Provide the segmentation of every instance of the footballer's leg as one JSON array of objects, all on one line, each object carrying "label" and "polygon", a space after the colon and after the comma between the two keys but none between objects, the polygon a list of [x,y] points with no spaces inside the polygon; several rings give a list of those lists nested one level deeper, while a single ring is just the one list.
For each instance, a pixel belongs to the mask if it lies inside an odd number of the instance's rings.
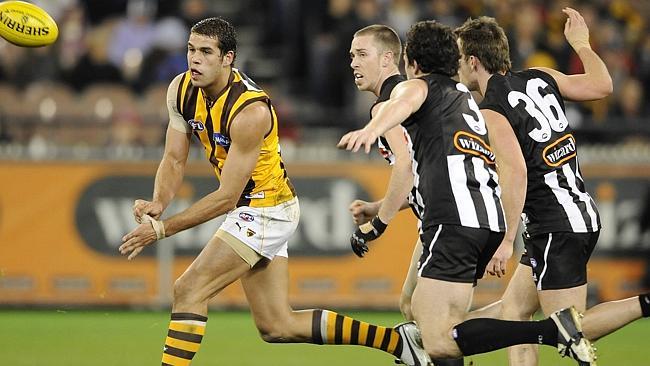
[{"label": "footballer's leg", "polygon": [[262,260],[248,273],[242,277],[242,284],[248,300],[254,320],[262,338],[267,342],[276,343],[293,343],[298,342],[323,344],[359,345],[379,349],[404,360],[407,365],[426,365],[428,358],[423,362],[414,360],[410,350],[403,346],[403,338],[399,331],[395,329],[366,323],[331,311],[318,309],[295,311],[290,307],[288,300],[288,261],[286,257],[276,256],[272,261]]},{"label": "footballer's leg", "polygon": [[[543,289],[538,292],[543,311],[547,314],[560,308],[572,305],[585,315],[582,320],[584,334],[587,339],[596,340],[619,329],[627,324],[644,316],[648,316],[650,304],[647,294],[618,301],[614,301],[600,304],[586,311],[587,281],[587,263],[598,239],[598,232],[578,234],[574,233],[557,233],[549,234],[550,249],[548,250],[547,261],[543,262],[546,272],[544,277],[539,276],[537,287]],[[541,257],[541,247],[537,255]],[[540,257],[538,261],[544,261]]]},{"label": "footballer's leg", "polygon": [[592,340],[596,340],[609,334],[638,319],[650,317],[650,293],[621,300],[608,302],[599,304],[587,310],[582,321],[583,332],[588,339]]},{"label": "footballer's leg", "polygon": [[[523,264],[519,264],[510,280],[502,298],[501,314],[497,317],[504,320],[524,321],[533,319],[531,318],[540,307],[535,286],[533,280],[531,267]],[[535,345],[519,345],[508,348],[508,352],[510,365],[527,366],[536,366],[538,363],[538,347]]]},{"label": "footballer's leg", "polygon": [[[421,329],[423,342],[425,349],[433,359],[454,358],[487,352],[517,344],[536,343],[541,339],[548,345],[557,346],[558,328],[551,319],[535,322],[531,321],[521,322],[507,321],[485,318],[478,318],[465,321],[466,309],[471,299],[473,288],[472,283],[457,283],[425,278],[420,278],[413,297],[413,309],[415,318]],[[444,297],[438,295],[444,293]]]},{"label": "footballer's leg", "polygon": [[580,326],[575,309],[571,308],[555,313],[551,317],[541,321],[512,321],[484,318],[479,318],[463,321],[473,293],[473,285],[483,273],[487,264],[502,241],[504,234],[485,230],[449,225],[439,225],[437,229],[422,234],[423,251],[418,282],[413,297],[412,309],[415,318],[421,328],[424,347],[432,359],[454,358],[487,352],[519,344],[544,344],[558,347],[561,351],[591,363],[595,359],[589,343],[580,332]]},{"label": "footballer's leg", "polygon": [[225,243],[219,238],[214,236],[184,273],[177,279],[174,285],[174,295],[171,319],[162,358],[162,365],[188,365],[199,348],[207,324],[208,301],[224,288],[239,278],[250,269],[249,265]]},{"label": "footballer's leg", "polygon": [[433,279],[420,277],[413,295],[412,308],[415,319],[420,328],[423,346],[432,359],[450,359],[462,357],[463,355],[451,336],[451,331],[454,325],[462,322],[466,314],[466,310],[471,302],[473,287],[472,283],[455,283]]},{"label": "footballer's leg", "polygon": [[414,289],[417,283],[417,265],[422,254],[422,245],[420,240],[418,239],[414,247],[407,275],[404,281],[400,297],[399,304],[400,310],[404,318],[409,321],[414,320],[411,309],[411,301]]}]

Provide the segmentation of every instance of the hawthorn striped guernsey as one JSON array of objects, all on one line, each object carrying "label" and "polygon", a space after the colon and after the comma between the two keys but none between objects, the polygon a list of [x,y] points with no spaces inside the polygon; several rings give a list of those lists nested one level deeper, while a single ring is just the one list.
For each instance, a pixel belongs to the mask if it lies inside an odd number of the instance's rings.
[{"label": "hawthorn striped guernsey", "polygon": [[271,126],[263,141],[259,158],[250,178],[236,206],[266,207],[275,206],[291,199],[296,196],[294,189],[287,175],[280,153],[277,115],[268,95],[241,71],[233,68],[227,86],[214,102],[208,103],[201,89],[192,85],[189,71],[182,75],[177,91],[176,107],[187,124],[188,128],[204,147],[206,157],[213,166],[216,177],[219,179],[230,148],[230,130],[233,120],[242,109],[254,102],[263,102],[268,105],[272,117]]}]

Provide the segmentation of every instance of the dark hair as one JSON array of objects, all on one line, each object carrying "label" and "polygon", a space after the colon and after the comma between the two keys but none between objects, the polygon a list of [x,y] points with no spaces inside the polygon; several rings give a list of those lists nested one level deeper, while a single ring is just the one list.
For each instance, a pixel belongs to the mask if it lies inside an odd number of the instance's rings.
[{"label": "dark hair", "polygon": [[454,33],[450,27],[434,21],[420,21],[412,26],[407,34],[406,53],[409,64],[417,62],[423,73],[440,73],[451,77],[457,74],[460,56]]},{"label": "dark hair", "polygon": [[391,51],[394,56],[394,61],[396,65],[399,65],[402,47],[400,39],[394,29],[385,25],[376,24],[368,26],[357,31],[354,35],[354,37],[368,35],[372,35],[379,46],[380,51]]},{"label": "dark hair", "polygon": [[484,67],[489,73],[493,74],[507,71],[511,69],[511,64],[508,40],[503,29],[498,24],[494,18],[482,16],[476,19],[469,19],[461,26],[455,30],[456,35],[461,39],[460,46],[465,57],[474,56],[478,58]]},{"label": "dark hair", "polygon": [[213,17],[204,19],[196,23],[191,29],[191,33],[194,33],[216,39],[218,42],[218,47],[221,51],[222,55],[231,50],[236,55],[237,42],[236,39],[236,33],[234,27],[227,21],[218,17]]}]

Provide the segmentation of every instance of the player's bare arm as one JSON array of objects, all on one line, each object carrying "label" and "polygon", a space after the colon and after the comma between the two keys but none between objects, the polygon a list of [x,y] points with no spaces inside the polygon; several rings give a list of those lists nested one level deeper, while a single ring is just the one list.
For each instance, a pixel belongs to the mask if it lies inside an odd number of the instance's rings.
[{"label": "player's bare arm", "polygon": [[[231,144],[227,158],[222,170],[219,188],[201,199],[185,210],[161,222],[166,237],[208,221],[229,211],[235,207],[249,179],[258,160],[264,136],[270,128],[271,116],[267,105],[261,102],[255,102],[243,109],[232,122],[230,131],[231,139]],[[145,222],[123,237],[123,243],[120,247],[120,253],[126,254],[152,243],[157,237],[151,223]]]},{"label": "player's bare arm", "polygon": [[507,264],[513,252],[513,245],[516,235],[518,226],[526,195],[527,183],[527,167],[521,149],[511,126],[507,119],[499,113],[488,109],[482,109],[481,112],[486,122],[490,146],[495,154],[499,178],[499,184],[502,188],[502,201],[505,213],[507,228],[503,241],[486,268],[487,273],[500,277],[506,274]]},{"label": "player's bare arm", "polygon": [[367,222],[359,226],[351,238],[351,245],[354,251],[359,257],[363,257],[368,250],[367,243],[381,236],[389,223],[407,199],[409,192],[413,186],[413,176],[410,157],[406,147],[406,142],[402,127],[398,126],[392,128],[384,134],[393,153],[395,158],[387,191],[384,198],[381,202],[379,209],[376,216]]},{"label": "player's bare arm", "polygon": [[566,8],[562,10],[567,16],[564,32],[566,39],[578,55],[582,63],[585,70],[583,74],[567,75],[555,70],[548,68],[536,68],[549,74],[554,78],[558,85],[561,93],[565,99],[576,101],[585,101],[602,99],[610,95],[613,90],[613,85],[611,77],[606,66],[602,60],[592,49],[589,42],[589,30],[582,16],[575,10],[571,8]]},{"label": "player's bare arm", "polygon": [[159,219],[162,213],[173,199],[183,180],[186,163],[189,152],[190,140],[190,135],[176,130],[172,128],[168,128],[166,135],[165,150],[155,178],[153,198],[151,202],[143,200],[136,200],[133,209],[137,223],[141,223],[142,216],[146,214],[155,219]]},{"label": "player's bare arm", "polygon": [[384,136],[388,142],[395,159],[392,169],[388,187],[379,209],[378,216],[382,222],[387,223],[391,221],[396,214],[407,200],[408,194],[413,186],[413,175],[411,167],[411,160],[402,126],[396,126],[387,131]]},{"label": "player's bare arm", "polygon": [[411,79],[403,82],[397,85],[394,89],[389,100],[380,108],[377,114],[363,129],[350,132],[342,137],[337,146],[342,149],[350,150],[356,153],[363,145],[365,148],[365,152],[369,153],[373,144],[377,139],[381,135],[390,129],[400,124],[420,108],[426,98],[428,91],[426,82],[420,79]]},{"label": "player's bare arm", "polygon": [[167,91],[167,106],[169,121],[166,137],[164,154],[157,171],[154,184],[154,191],[152,201],[140,200],[136,200],[133,207],[133,213],[137,223],[142,223],[142,218],[145,214],[155,219],[159,219],[162,213],[173,199],[181,184],[183,179],[185,166],[189,152],[191,134],[183,117],[177,109],[177,92],[182,75],[179,75],[171,81]]}]

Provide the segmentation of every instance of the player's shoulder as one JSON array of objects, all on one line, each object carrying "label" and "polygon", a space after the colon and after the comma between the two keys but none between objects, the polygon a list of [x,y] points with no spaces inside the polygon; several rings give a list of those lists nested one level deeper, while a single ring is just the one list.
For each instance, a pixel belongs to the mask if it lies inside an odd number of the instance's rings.
[{"label": "player's shoulder", "polygon": [[182,82],[185,76],[188,75],[188,72],[186,71],[177,75],[170,81],[169,88],[173,88],[175,89],[179,87]]},{"label": "player's shoulder", "polygon": [[557,83],[554,78],[550,73],[546,72],[544,68],[531,68],[529,69],[523,70],[516,73],[521,78],[527,80],[538,78],[543,80],[554,85]]}]

